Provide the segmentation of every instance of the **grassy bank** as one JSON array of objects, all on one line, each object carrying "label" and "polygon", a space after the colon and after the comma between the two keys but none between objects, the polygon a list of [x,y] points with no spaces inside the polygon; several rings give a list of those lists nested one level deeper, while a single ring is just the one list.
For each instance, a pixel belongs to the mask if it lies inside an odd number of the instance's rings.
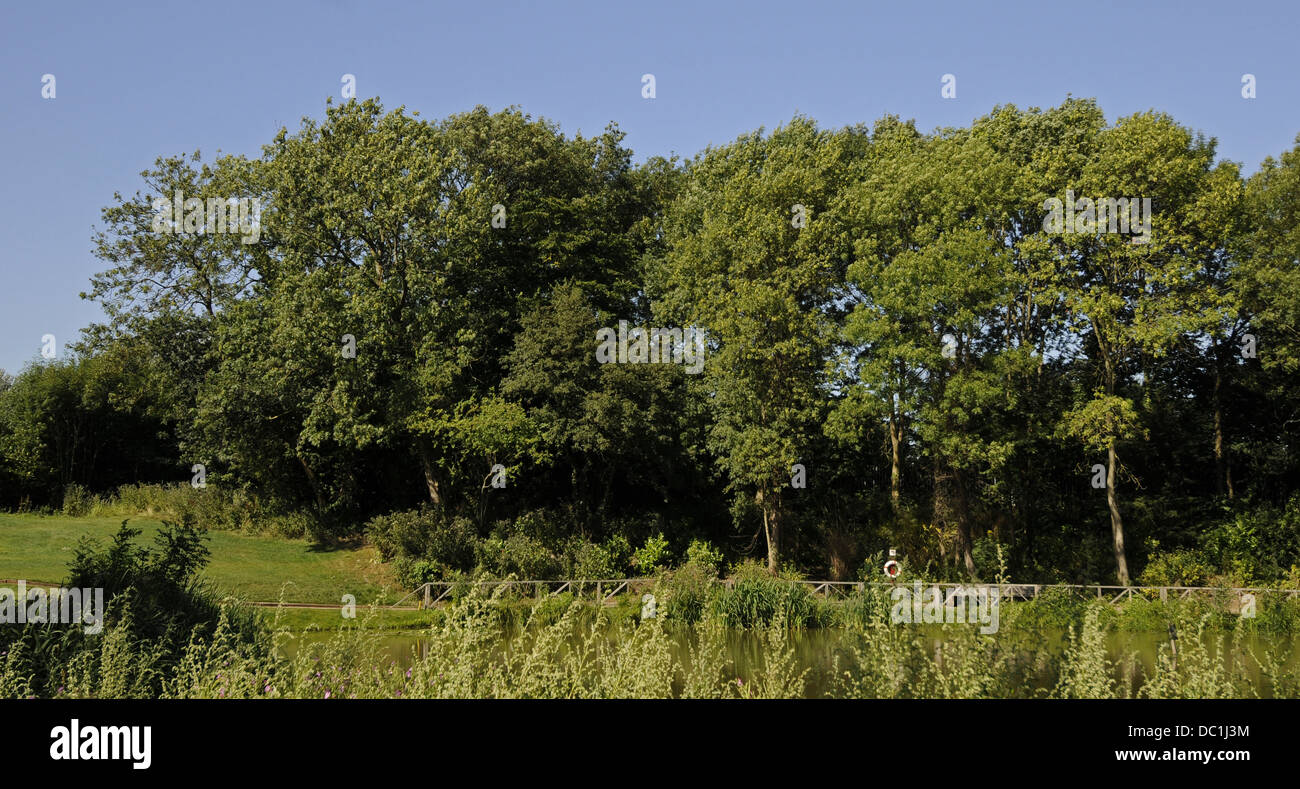
[{"label": "grassy bank", "polygon": [[[284,601],[339,604],[343,594],[353,594],[359,603],[368,603],[386,594],[391,603],[401,594],[374,550],[368,547],[331,549],[305,540],[230,531],[207,531],[212,558],[204,575],[224,592],[248,601],[278,601],[284,588]],[[0,578],[61,582],[82,536],[106,543],[125,519],[117,516],[79,517],[0,513]],[[129,523],[142,529],[139,543],[151,541],[161,523],[160,519],[133,517]]]},{"label": "grassy bank", "polygon": [[[372,601],[390,605],[405,594],[372,547],[328,548],[300,538],[209,529],[205,533],[211,556],[202,576],[223,593],[248,601],[277,601],[339,605],[343,594],[355,595],[360,617]],[[732,628],[766,627],[778,616],[795,627],[851,627],[890,610],[883,590],[856,593],[844,599],[828,599],[813,595],[806,587],[770,577],[760,565],[741,565],[732,569],[732,585],[718,584],[714,567],[689,562],[676,570],[661,572],[651,589],[658,599],[660,617],[691,625],[708,616]],[[0,577],[62,583],[79,540],[86,536],[105,545],[120,526],[123,517],[0,514]],[[1163,631],[1175,621],[1204,621],[1217,629],[1272,633],[1300,633],[1300,601],[1266,596],[1260,598],[1257,616],[1247,620],[1229,612],[1226,600],[1199,598],[1164,602],[1135,598],[1120,606],[1099,608],[1102,625],[1108,630]],[[1081,625],[1090,600],[1051,589],[1038,599],[1026,602],[1002,601],[1001,626],[1023,630],[1060,629]],[[313,627],[332,629],[344,621],[339,611],[286,608],[280,614],[282,626],[297,630]],[[438,618],[437,612],[380,610],[370,623],[372,629],[407,630],[426,627]],[[640,610],[639,594],[621,596],[608,614],[614,620],[635,620]],[[143,531],[136,541],[143,544],[154,538],[162,520],[139,516],[129,521]],[[521,612],[530,612],[535,604],[530,598],[503,594],[495,604]],[[548,600],[538,609],[540,613],[560,611],[574,600],[567,593]],[[453,596],[462,597],[470,591],[467,585]]]},{"label": "grassy bank", "polygon": [[[472,588],[443,607],[426,611],[389,611],[362,606],[350,620],[337,612],[287,608],[251,609],[212,585],[203,575],[211,560],[207,534],[190,524],[161,523],[147,542],[141,529],[121,527],[105,545],[79,547],[67,570],[68,585],[105,590],[94,628],[50,618],[0,628],[0,697],[191,698],[750,698],[949,698],[1294,697],[1300,694],[1300,667],[1290,635],[1254,632],[1217,610],[1178,605],[1119,612],[1103,601],[1062,597],[1008,604],[992,631],[965,624],[914,626],[897,622],[887,590],[871,588],[839,602],[812,597],[806,587],[749,570],[716,584],[703,568],[661,576],[656,587],[665,602],[661,616],[641,620],[636,595],[625,595],[610,607],[564,594],[534,599],[518,596],[518,587]],[[1107,643],[1127,616],[1149,624],[1169,622],[1179,641],[1149,643],[1145,660]]]}]

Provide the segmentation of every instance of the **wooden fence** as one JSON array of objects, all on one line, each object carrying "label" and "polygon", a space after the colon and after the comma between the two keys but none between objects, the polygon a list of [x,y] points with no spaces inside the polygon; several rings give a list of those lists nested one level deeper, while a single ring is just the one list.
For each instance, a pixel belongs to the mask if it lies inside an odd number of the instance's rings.
[{"label": "wooden fence", "polygon": [[[1260,595],[1278,594],[1290,598],[1300,597],[1300,589],[1276,589],[1259,587],[1241,588],[1176,586],[1141,586],[1003,583],[981,584],[948,582],[920,582],[923,588],[940,587],[948,598],[960,590],[997,587],[1000,599],[1017,600],[1034,600],[1049,590],[1065,590],[1070,594],[1093,597],[1116,605],[1136,597],[1165,602],[1171,599],[1186,599],[1195,596],[1229,595],[1231,600],[1239,602],[1245,594]],[[648,592],[655,584],[655,578],[626,578],[622,579],[522,580],[497,580],[425,583],[392,606],[396,608],[415,597],[424,609],[447,599],[458,589],[465,591],[474,589],[492,594],[497,590],[522,592],[537,599],[569,592],[580,598],[586,596],[608,605],[619,594]],[[829,599],[842,598],[870,587],[888,590],[897,586],[913,588],[915,582],[864,582],[817,580],[786,581],[808,587],[813,594]],[[731,589],[735,583],[734,577],[715,581]]]}]

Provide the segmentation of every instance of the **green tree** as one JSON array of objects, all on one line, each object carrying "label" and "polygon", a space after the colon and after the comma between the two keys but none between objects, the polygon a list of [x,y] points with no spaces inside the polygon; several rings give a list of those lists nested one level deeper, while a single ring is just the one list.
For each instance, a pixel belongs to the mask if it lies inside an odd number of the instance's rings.
[{"label": "green tree", "polygon": [[734,492],[748,491],[761,518],[769,569],[775,573],[780,562],[787,494],[792,466],[803,456],[823,408],[822,384],[837,333],[833,299],[841,278],[842,261],[834,259],[813,229],[836,195],[836,177],[859,149],[860,132],[828,133],[801,117],[767,135],[751,133],[724,147],[706,151],[688,165],[687,183],[670,211],[667,227],[668,252],[654,282],[661,314],[705,330],[710,351],[703,370],[704,384],[715,418],[709,442]]},{"label": "green tree", "polygon": [[1149,360],[1167,355],[1181,337],[1206,330],[1222,322],[1227,312],[1226,295],[1203,287],[1197,276],[1204,253],[1223,238],[1211,217],[1229,217],[1233,191],[1218,188],[1221,180],[1214,163],[1214,141],[1197,137],[1164,114],[1146,113],[1125,118],[1099,132],[1076,183],[1061,184],[1061,190],[1100,201],[1109,198],[1150,199],[1154,214],[1147,244],[1125,234],[1105,232],[1109,225],[1086,226],[1087,215],[1076,216],[1075,232],[1062,234],[1055,240],[1062,265],[1068,272],[1067,304],[1078,344],[1090,363],[1096,386],[1062,419],[1062,431],[1080,440],[1090,452],[1106,452],[1106,493],[1117,574],[1122,585],[1130,583],[1119,489],[1121,444],[1143,434],[1132,392],[1141,387],[1150,373]]}]

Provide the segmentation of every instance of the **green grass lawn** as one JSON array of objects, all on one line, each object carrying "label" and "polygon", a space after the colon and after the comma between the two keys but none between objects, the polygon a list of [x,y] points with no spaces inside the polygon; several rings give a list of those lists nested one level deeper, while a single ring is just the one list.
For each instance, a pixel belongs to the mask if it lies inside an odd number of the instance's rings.
[{"label": "green grass lawn", "polygon": [[[306,541],[211,530],[207,544],[212,556],[204,575],[221,590],[250,601],[279,601],[283,584],[291,582],[284,590],[284,601],[340,604],[343,594],[354,594],[359,607],[372,602],[386,590],[389,604],[403,594],[389,576],[373,548],[327,549]],[[71,517],[0,513],[0,578],[61,583],[66,577],[66,570],[78,540],[85,535],[106,545],[121,523],[122,517]],[[157,519],[131,518],[131,524],[144,530],[140,540],[151,543],[160,523]]]}]

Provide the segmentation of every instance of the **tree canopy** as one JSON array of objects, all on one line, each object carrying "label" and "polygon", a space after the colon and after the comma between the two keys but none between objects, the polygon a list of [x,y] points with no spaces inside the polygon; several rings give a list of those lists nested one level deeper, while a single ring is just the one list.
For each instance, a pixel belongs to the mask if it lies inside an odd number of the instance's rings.
[{"label": "tree canopy", "polygon": [[[1108,121],[1094,101],[1072,99],[1048,109],[999,106],[967,127],[922,132],[897,117],[831,131],[802,115],[683,160],[654,158],[637,165],[614,124],[595,137],[571,136],[514,108],[492,113],[482,107],[435,122],[373,100],[345,102],[276,135],[257,157],[163,156],[142,174],[143,191],[115,195],[92,242],[105,267],[82,296],[102,304],[107,321],[87,328],[71,359],[34,362],[14,377],[0,376],[0,505],[56,507],[72,486],[105,492],[128,482],[188,482],[193,464],[203,464],[208,484],[309,516],[321,535],[355,534],[370,517],[419,508],[480,540],[599,543],[607,553],[663,535],[676,552],[707,538],[734,556],[763,555],[769,567],[848,577],[890,546],[942,574],[989,576],[989,550],[1001,548],[1018,578],[1132,582],[1161,550],[1231,550],[1224,523],[1247,523],[1265,541],[1269,508],[1300,508],[1300,140],[1250,177],[1216,155],[1216,142],[1155,111]],[[210,206],[255,199],[255,225],[159,227],[158,210],[180,196]],[[617,332],[628,353],[606,364],[597,350],[601,330]],[[679,362],[697,329],[704,344],[699,375]]]}]

